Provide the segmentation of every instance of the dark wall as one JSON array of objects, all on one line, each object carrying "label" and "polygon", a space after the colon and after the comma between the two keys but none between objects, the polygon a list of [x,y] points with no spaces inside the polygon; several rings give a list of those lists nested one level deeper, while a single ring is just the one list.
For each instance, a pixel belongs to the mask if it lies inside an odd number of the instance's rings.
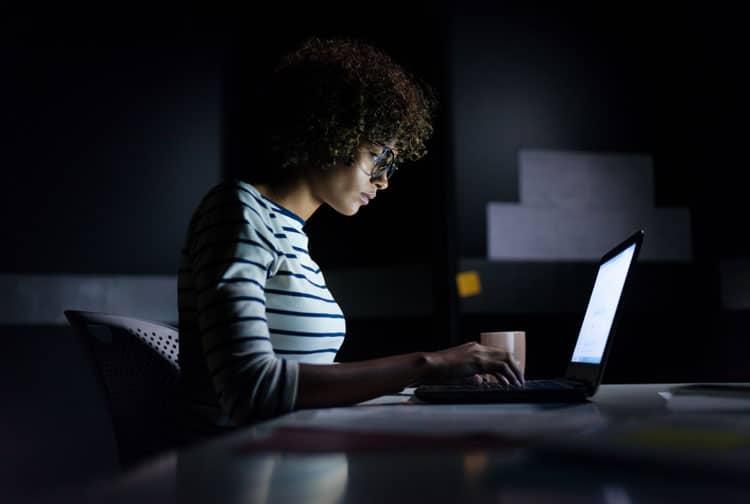
[{"label": "dark wall", "polygon": [[101,45],[42,39],[32,46],[19,42],[17,46],[1,48],[5,65],[2,91],[4,116],[2,136],[3,194],[0,205],[10,246],[0,250],[0,272],[140,273],[175,274],[181,244],[192,209],[207,185],[217,182],[220,172],[221,53],[209,48],[181,48],[155,42],[146,47],[131,47],[126,38]]},{"label": "dark wall", "polygon": [[[0,201],[3,237],[0,252],[0,275],[74,273],[105,278],[116,274],[176,275],[180,249],[192,208],[206,189],[221,177],[221,50],[194,33],[195,39],[186,38],[166,20],[122,15],[48,11],[46,16],[4,10],[0,20],[0,59],[4,64],[0,80],[0,166],[3,177]],[[93,374],[71,329],[46,319],[24,327],[0,319],[0,337],[4,349],[0,364],[0,392],[5,399],[0,428],[0,442],[5,447],[0,462],[0,494],[9,501],[36,501],[49,492],[110,475],[117,471],[112,428]],[[38,292],[36,302],[24,308],[30,312],[40,309],[54,292]]]},{"label": "dark wall", "polygon": [[736,11],[702,7],[684,7],[677,10],[631,7],[615,11],[577,4],[553,8],[499,4],[493,6],[470,4],[455,4],[451,18],[451,105],[455,111],[455,126],[459,252],[463,256],[485,256],[486,247],[484,232],[485,206],[488,201],[518,201],[517,154],[520,148],[535,148],[653,154],[655,163],[656,205],[689,205],[697,214],[696,238],[699,255],[708,241],[717,252],[749,252],[747,234],[730,232],[744,215],[736,184],[745,175],[741,160],[743,122],[747,116],[747,80],[741,67],[744,51],[740,39],[742,31]]},{"label": "dark wall", "polygon": [[[485,207],[489,201],[518,202],[518,150],[524,148],[651,154],[654,160],[655,205],[688,207],[692,217],[693,261],[684,267],[655,266],[645,275],[636,271],[639,292],[649,299],[626,303],[605,381],[616,382],[748,379],[741,362],[749,349],[743,337],[750,327],[746,313],[725,311],[721,305],[720,263],[724,257],[750,257],[750,238],[742,230],[746,219],[743,154],[748,82],[741,67],[745,58],[739,10],[711,5],[671,8],[631,6],[616,8],[577,4],[542,8],[536,5],[456,3],[450,7],[450,85],[454,122],[458,256],[486,257]],[[461,315],[461,338],[474,339],[480,331],[525,328],[529,331],[530,373],[545,376],[564,371],[583,314],[557,310],[552,302],[548,312]],[[509,277],[482,278],[511,290],[524,287],[508,283]],[[558,296],[566,296],[565,285],[556,285]],[[660,292],[664,296],[656,300],[651,293]]]}]

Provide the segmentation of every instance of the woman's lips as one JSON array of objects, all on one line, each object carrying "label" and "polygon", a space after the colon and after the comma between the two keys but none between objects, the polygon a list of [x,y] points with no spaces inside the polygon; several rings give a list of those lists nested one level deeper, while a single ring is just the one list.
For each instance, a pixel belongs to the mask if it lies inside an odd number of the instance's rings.
[{"label": "woman's lips", "polygon": [[360,199],[363,205],[367,205],[369,202],[370,198],[367,194],[363,193],[360,194]]}]

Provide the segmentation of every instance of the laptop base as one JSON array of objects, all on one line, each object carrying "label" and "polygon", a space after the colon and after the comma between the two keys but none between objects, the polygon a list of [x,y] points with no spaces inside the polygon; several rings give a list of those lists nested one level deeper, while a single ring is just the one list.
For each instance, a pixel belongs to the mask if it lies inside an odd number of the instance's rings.
[{"label": "laptop base", "polygon": [[492,388],[481,386],[451,385],[423,385],[416,388],[413,395],[424,402],[449,404],[469,403],[551,403],[585,402],[588,400],[585,388],[564,388],[553,390],[546,390],[522,388]]}]

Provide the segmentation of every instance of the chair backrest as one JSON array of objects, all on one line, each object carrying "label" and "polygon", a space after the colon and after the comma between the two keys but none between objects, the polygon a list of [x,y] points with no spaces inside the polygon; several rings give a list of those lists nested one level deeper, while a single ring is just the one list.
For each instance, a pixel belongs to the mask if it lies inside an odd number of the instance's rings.
[{"label": "chair backrest", "polygon": [[179,368],[178,359],[179,349],[178,332],[176,328],[162,323],[125,316],[106,313],[66,310],[65,314],[70,324],[80,336],[96,376],[103,390],[112,422],[121,466],[127,467],[177,444],[178,434],[174,432],[175,418],[175,405],[179,400]]}]

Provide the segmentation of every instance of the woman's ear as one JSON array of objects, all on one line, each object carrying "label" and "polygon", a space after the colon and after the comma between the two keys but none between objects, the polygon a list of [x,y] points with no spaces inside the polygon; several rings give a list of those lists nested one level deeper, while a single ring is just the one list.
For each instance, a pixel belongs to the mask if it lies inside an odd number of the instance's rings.
[{"label": "woman's ear", "polygon": [[332,170],[335,166],[335,161],[331,161],[333,162],[324,163],[320,163],[316,168],[318,171],[327,172]]},{"label": "woman's ear", "polygon": [[341,160],[334,159],[326,163],[322,163],[320,167],[321,171],[330,171],[334,169],[338,164]]}]

